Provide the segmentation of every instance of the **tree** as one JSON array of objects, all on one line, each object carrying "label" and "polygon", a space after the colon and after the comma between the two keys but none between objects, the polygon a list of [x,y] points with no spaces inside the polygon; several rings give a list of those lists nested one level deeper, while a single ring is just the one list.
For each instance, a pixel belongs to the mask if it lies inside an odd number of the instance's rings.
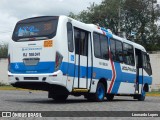
[{"label": "tree", "polygon": [[101,26],[111,30],[114,34],[118,34],[118,32],[119,26],[121,31],[125,32],[128,39],[132,39],[132,37],[133,37],[131,33],[135,33],[134,37],[134,41],[141,44],[147,48],[147,50],[160,50],[159,43],[160,35],[159,30],[159,26],[155,23],[159,20],[160,14],[160,8],[156,0],[103,0],[101,4],[99,5],[98,5],[94,3],[89,5],[91,6],[86,10],[84,10],[77,15],[71,14],[69,16],[81,21],[87,23],[99,24]]},{"label": "tree", "polygon": [[117,3],[117,0],[104,0],[100,5],[94,4],[96,3],[90,4],[90,6],[87,10],[83,10],[79,15],[75,15],[72,13],[71,12],[69,16],[73,18],[86,23],[90,23],[97,24],[103,27],[105,27],[112,30],[116,35],[118,31],[118,21],[119,19],[118,14],[118,10],[120,9],[118,9],[120,2],[120,0],[118,0],[119,2]]},{"label": "tree", "polygon": [[[154,46],[154,45],[156,42],[155,38],[157,37],[158,33],[158,28],[156,24],[154,23],[158,20],[160,11],[158,10],[160,10],[156,3],[156,1],[150,0],[126,0],[124,6],[125,14],[125,18],[124,22],[125,26],[124,29],[127,33],[129,39],[131,34],[129,34],[133,31],[136,32],[136,41],[144,46],[149,50],[154,50],[149,48],[148,49],[148,45]],[[152,47],[154,48],[156,47]]]},{"label": "tree", "polygon": [[0,58],[7,58],[8,56],[8,45],[6,44],[2,45],[0,47]]}]

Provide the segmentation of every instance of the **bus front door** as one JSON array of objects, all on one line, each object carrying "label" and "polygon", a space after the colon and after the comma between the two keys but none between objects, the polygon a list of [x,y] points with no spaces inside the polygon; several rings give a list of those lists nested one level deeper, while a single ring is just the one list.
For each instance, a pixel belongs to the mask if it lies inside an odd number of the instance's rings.
[{"label": "bus front door", "polygon": [[83,93],[83,90],[87,90],[88,86],[88,44],[89,34],[88,32],[78,28],[74,28],[74,41],[75,47],[74,45],[75,49],[75,68],[74,66],[75,72],[74,70],[75,74],[73,83],[73,91],[77,89],[78,90],[79,88],[79,90],[81,89]]}]

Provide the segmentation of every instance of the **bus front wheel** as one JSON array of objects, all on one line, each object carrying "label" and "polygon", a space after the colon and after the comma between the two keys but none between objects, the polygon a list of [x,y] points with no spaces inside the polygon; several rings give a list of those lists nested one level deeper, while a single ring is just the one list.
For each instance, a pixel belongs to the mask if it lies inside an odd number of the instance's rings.
[{"label": "bus front wheel", "polygon": [[139,100],[137,101],[144,101],[145,99],[146,92],[143,90],[141,94],[142,95],[139,95],[137,99]]},{"label": "bus front wheel", "polygon": [[103,83],[99,82],[97,86],[96,93],[92,95],[94,96],[90,98],[94,98],[92,99],[97,102],[102,102],[104,99],[104,97],[106,93],[105,92],[105,88]]},{"label": "bus front wheel", "polygon": [[96,92],[95,93],[91,93],[84,95],[85,99],[86,97],[88,101],[91,101],[100,102],[104,100],[105,92],[105,88],[103,83],[99,82],[97,86]]},{"label": "bus front wheel", "polygon": [[145,99],[146,93],[144,89],[141,94],[135,95],[134,94],[133,98],[138,100],[139,101],[144,101]]}]

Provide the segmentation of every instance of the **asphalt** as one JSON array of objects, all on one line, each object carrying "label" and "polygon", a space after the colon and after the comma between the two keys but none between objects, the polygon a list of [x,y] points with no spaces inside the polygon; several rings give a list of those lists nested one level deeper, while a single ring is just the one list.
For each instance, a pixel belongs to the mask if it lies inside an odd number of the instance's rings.
[{"label": "asphalt", "polygon": [[[160,97],[151,97],[147,96],[145,101],[139,101],[135,100],[131,97],[115,97],[113,101],[109,101],[105,100],[104,102],[90,102],[88,101],[82,96],[79,97],[69,96],[66,102],[56,102],[53,100],[46,97],[48,96],[47,92],[39,91],[21,91],[11,90],[13,91],[5,90],[0,90],[0,111],[160,111]],[[100,119],[102,120],[106,118],[101,118],[95,117],[91,119]],[[75,118],[78,119],[88,119],[90,118],[86,118],[80,117],[82,118]],[[124,118],[127,119],[137,119],[132,117],[133,118]],[[67,118],[64,119],[74,119],[71,117]],[[120,120],[123,118],[115,118]],[[58,119],[62,119],[60,118],[55,118]],[[109,119],[113,119],[114,118],[109,118]],[[149,118],[144,118],[147,119],[151,119]],[[46,118],[43,118],[43,119],[47,119]],[[50,119],[51,118],[47,118],[48,119]]]}]

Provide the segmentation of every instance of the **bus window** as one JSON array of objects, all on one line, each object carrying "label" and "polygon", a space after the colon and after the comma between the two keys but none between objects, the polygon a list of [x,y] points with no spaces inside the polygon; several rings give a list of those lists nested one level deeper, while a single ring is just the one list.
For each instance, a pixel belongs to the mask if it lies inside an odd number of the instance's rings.
[{"label": "bus window", "polygon": [[94,45],[94,51],[95,57],[100,58],[101,58],[100,44],[99,35],[100,34],[94,33],[93,37]]},{"label": "bus window", "polygon": [[116,58],[116,61],[121,62],[123,62],[123,51],[122,42],[118,41],[116,41],[116,56],[115,54]]},{"label": "bus window", "polygon": [[95,57],[102,59],[106,59],[105,60],[109,59],[108,47],[107,38],[107,37],[101,34],[96,33],[95,32],[93,36],[94,46],[94,51]]},{"label": "bus window", "polygon": [[122,42],[119,41],[114,39],[110,39],[111,44],[111,48],[112,60],[118,62],[123,62],[123,51]]},{"label": "bus window", "polygon": [[148,56],[145,52],[143,55],[143,67],[146,72],[150,75],[152,75],[152,71],[150,63],[149,54]]},{"label": "bus window", "polygon": [[107,40],[106,36],[102,35],[100,35],[101,51],[101,58],[106,60],[109,59],[108,48]]},{"label": "bus window", "polygon": [[86,56],[87,56],[88,50],[88,43],[87,45],[88,40],[88,36],[87,32],[81,31],[81,36],[79,37],[81,37],[80,41],[81,39],[80,43],[81,41],[80,45],[81,43],[80,50],[80,54]]},{"label": "bus window", "polygon": [[73,34],[72,25],[69,21],[67,24],[67,31],[68,45],[68,49],[71,53],[72,52],[74,51],[73,40]]},{"label": "bus window", "polygon": [[123,43],[123,48],[124,62],[125,64],[134,66],[135,64],[134,57],[134,53],[133,46],[126,43]]},{"label": "bus window", "polygon": [[26,39],[25,40],[25,41],[30,40],[34,40],[32,39],[28,39],[31,38],[40,38],[37,40],[41,40],[43,37],[47,37],[49,39],[53,38],[56,34],[58,22],[58,18],[56,17],[38,17],[40,18],[35,18],[23,20],[17,23],[17,24],[13,33],[12,38],[15,41],[20,41],[22,38],[24,42],[24,38],[28,38]]},{"label": "bus window", "polygon": [[112,60],[115,61],[116,59],[116,53],[115,44],[115,40],[111,39],[110,38],[111,48]]},{"label": "bus window", "polygon": [[78,29],[74,29],[74,33],[75,45],[75,54],[79,54],[80,44],[79,45],[80,37],[80,33]]},{"label": "bus window", "polygon": [[74,28],[74,32],[75,44],[76,48],[75,46],[75,53],[78,54],[85,56],[87,56],[88,52],[88,43],[87,45],[88,40],[88,36],[87,32],[84,31],[76,28]]}]

